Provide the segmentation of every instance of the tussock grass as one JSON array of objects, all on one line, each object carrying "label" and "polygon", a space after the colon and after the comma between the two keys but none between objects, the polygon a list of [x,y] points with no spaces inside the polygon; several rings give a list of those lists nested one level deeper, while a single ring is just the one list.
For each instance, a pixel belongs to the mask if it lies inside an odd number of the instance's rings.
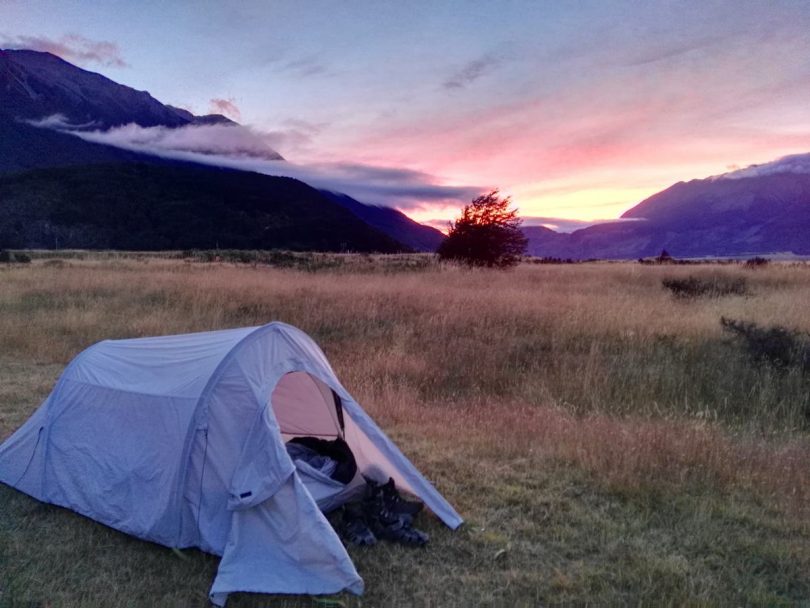
[{"label": "tussock grass", "polygon": [[700,297],[743,296],[748,294],[746,280],[742,277],[731,278],[723,275],[718,275],[709,279],[701,279],[691,276],[684,279],[664,279],[661,284],[669,290],[675,297],[685,299]]},{"label": "tussock grass", "polygon": [[[720,316],[810,331],[810,268],[773,264],[752,273],[739,266],[662,267],[627,264],[525,265],[507,273],[462,270],[438,265],[423,256],[384,258],[345,256],[339,266],[279,268],[223,261],[208,263],[156,256],[135,258],[111,255],[60,260],[35,258],[30,266],[0,268],[0,439],[31,415],[65,364],[76,352],[100,339],[206,330],[283,320],[307,330],[322,345],[342,381],[468,519],[468,525],[453,534],[425,515],[419,523],[433,535],[426,552],[391,546],[350,550],[369,589],[363,598],[338,597],[349,606],[527,606],[564,603],[725,604],[792,605],[810,597],[810,440],[808,436],[808,377],[799,369],[777,371],[754,363],[740,343],[723,336]],[[183,560],[169,550],[121,535],[62,509],[39,504],[7,488],[0,488],[0,606],[30,602],[57,605],[203,605],[217,559],[190,550]],[[663,278],[718,277],[732,282],[745,275],[749,297],[676,300],[660,287]],[[241,596],[234,605],[318,605],[308,599]]]}]

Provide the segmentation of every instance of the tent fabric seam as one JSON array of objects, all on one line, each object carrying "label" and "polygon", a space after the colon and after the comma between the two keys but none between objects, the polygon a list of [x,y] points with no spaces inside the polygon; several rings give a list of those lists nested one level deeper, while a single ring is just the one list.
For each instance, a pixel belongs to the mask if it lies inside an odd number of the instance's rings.
[{"label": "tent fabric seam", "polygon": [[102,389],[125,394],[137,396],[169,398],[179,400],[192,401],[196,402],[199,396],[180,396],[168,394],[154,393],[139,391],[111,387],[82,380],[71,378],[65,378],[64,381],[79,384],[89,387]]},{"label": "tent fabric seam", "polygon": [[[207,440],[207,412],[204,422],[204,426],[200,428],[200,408],[204,401],[209,399],[226,366],[232,359],[235,352],[253,336],[258,334],[262,329],[277,326],[276,321],[265,325],[257,327],[234,344],[224,355],[208,378],[204,387],[197,399],[190,418],[190,424],[188,429],[182,454],[181,469],[179,473],[179,478],[183,486],[182,489],[175,489],[172,501],[178,509],[182,504],[185,493],[185,486],[188,482],[190,461],[192,453],[192,448],[199,431],[206,431],[206,442]],[[182,538],[183,524],[182,517],[180,518],[178,535]],[[202,487],[198,490],[202,493]]]}]

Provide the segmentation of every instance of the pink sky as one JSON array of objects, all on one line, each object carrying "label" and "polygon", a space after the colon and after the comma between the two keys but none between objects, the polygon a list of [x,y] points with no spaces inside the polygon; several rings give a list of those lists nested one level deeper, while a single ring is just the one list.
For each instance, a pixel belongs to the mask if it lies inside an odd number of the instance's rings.
[{"label": "pink sky", "polygon": [[158,100],[202,113],[215,109],[241,121],[297,166],[319,168],[338,184],[366,202],[394,205],[419,220],[444,222],[454,217],[472,192],[495,187],[512,196],[524,216],[591,220],[613,218],[651,194],[681,180],[700,178],[810,149],[810,4],[783,0],[760,3],[727,0],[668,2],[420,2],[404,5],[368,3],[222,2],[203,0],[196,7],[146,0],[137,4],[94,7],[74,0],[19,2],[0,3],[0,45],[40,45],[125,84],[150,91]]}]

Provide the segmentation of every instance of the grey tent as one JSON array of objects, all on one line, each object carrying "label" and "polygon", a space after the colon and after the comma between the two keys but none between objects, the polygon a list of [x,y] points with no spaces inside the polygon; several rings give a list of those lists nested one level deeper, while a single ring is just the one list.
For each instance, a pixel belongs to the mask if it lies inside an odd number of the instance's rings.
[{"label": "grey tent", "polygon": [[196,547],[222,557],[209,597],[221,606],[231,591],[321,594],[346,590],[361,594],[364,584],[340,541],[316,503],[338,489],[306,480],[286,451],[284,441],[295,435],[344,436],[361,468],[375,466],[395,479],[398,486],[420,498],[451,529],[463,523],[459,515],[378,427],[338,381],[322,351],[303,331],[277,321],[264,326],[172,336],[103,341],[82,352],[68,365],[50,395],[28,421],[0,446],[0,481],[42,501],[66,507],[115,529],[174,548]]}]

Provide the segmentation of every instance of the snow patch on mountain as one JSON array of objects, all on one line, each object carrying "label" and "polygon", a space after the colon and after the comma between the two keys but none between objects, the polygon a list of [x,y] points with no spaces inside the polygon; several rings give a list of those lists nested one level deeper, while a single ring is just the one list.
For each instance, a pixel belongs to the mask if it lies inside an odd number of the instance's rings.
[{"label": "snow patch on mountain", "polygon": [[810,174],[810,153],[804,153],[800,154],[788,155],[771,162],[760,164],[756,164],[737,170],[709,178],[713,180],[722,179],[737,179],[759,177],[769,175],[790,173],[795,174]]}]

